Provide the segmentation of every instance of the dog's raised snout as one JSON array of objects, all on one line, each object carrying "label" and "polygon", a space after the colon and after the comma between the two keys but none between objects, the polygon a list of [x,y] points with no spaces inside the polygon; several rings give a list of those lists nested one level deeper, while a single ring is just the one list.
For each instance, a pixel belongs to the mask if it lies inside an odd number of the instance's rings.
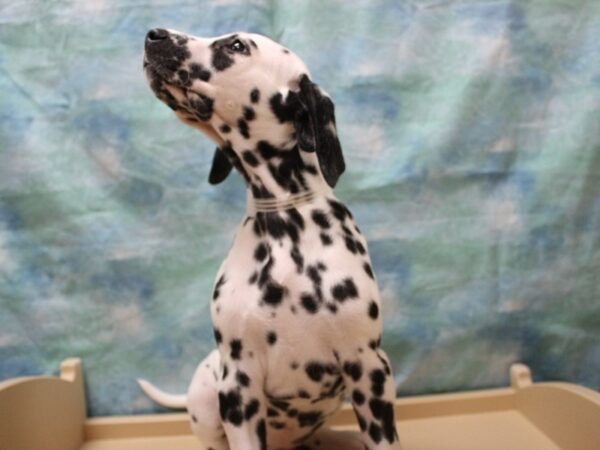
[{"label": "dog's raised snout", "polygon": [[153,42],[165,40],[169,35],[168,31],[164,29],[159,28],[155,28],[155,29],[150,30],[147,34],[146,38],[147,42]]}]

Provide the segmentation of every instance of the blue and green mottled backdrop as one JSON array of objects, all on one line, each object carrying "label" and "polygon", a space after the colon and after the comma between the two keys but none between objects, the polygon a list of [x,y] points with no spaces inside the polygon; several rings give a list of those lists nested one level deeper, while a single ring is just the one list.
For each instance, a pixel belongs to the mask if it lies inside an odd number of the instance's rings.
[{"label": "blue and green mottled backdrop", "polygon": [[334,97],[348,169],[336,192],[348,203],[367,237],[385,303],[385,347],[393,359],[400,394],[439,392],[505,385],[509,365],[517,360],[530,364],[538,380],[568,380],[599,389],[600,381],[600,4],[597,0],[343,1],[0,0],[0,378],[55,372],[63,357],[83,357],[91,415],[147,412],[153,408],[133,382],[141,375],[172,391],[183,391],[198,360],[213,347],[208,308],[211,284],[244,208],[243,183],[238,175],[216,188],[206,182],[213,146],[197,132],[182,125],[147,89],[141,68],[144,35],[150,27],[161,26],[210,37],[239,29],[265,33],[294,50],[308,63],[316,80]]}]

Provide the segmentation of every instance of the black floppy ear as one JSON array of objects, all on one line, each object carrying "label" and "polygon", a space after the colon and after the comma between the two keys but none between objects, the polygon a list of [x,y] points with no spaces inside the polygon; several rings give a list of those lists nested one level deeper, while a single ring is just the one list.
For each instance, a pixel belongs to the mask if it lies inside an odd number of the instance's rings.
[{"label": "black floppy ear", "polygon": [[228,175],[231,171],[233,167],[231,163],[226,155],[224,151],[217,147],[214,154],[211,169],[209,175],[209,183],[214,185],[223,182]]},{"label": "black floppy ear", "polygon": [[334,105],[330,98],[321,91],[318,86],[311,81],[305,73],[300,79],[299,90],[297,95],[300,105],[295,117],[294,123],[299,148],[304,151],[312,152],[316,151],[322,174],[329,185],[334,187],[338,179],[345,169],[345,164],[340,144],[337,135],[334,110]]}]

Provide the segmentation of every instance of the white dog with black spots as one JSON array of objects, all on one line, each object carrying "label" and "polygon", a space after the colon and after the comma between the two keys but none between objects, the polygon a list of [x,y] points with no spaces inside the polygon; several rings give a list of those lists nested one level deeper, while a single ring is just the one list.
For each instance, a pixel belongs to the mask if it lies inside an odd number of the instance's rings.
[{"label": "white dog with black spots", "polygon": [[[246,180],[249,206],[235,237],[231,250],[219,269],[211,303],[211,312],[217,349],[199,364],[186,396],[171,396],[142,380],[142,387],[153,399],[167,406],[188,408],[192,430],[208,450],[320,449],[329,450],[400,450],[394,414],[395,384],[388,358],[380,346],[382,328],[379,293],[365,242],[348,209],[333,194],[332,189],[346,168],[336,130],[333,102],[311,79],[304,63],[292,52],[262,35],[240,33],[214,38],[200,38],[165,29],[153,29],[146,35],[144,69],[153,92],[184,122],[202,131],[217,144],[209,179],[214,184],[223,181],[234,167]],[[324,425],[350,397],[362,433],[333,432]]]}]

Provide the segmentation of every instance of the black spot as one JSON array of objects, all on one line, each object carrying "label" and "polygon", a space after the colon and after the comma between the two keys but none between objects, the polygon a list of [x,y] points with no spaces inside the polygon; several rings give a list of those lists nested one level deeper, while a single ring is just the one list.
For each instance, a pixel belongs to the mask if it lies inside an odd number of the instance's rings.
[{"label": "black spot", "polygon": [[374,320],[376,320],[379,316],[379,308],[376,302],[372,300],[369,306],[369,316]]},{"label": "black spot", "polygon": [[222,124],[219,128],[222,133],[226,134],[231,132],[231,127],[227,124]]},{"label": "black spot", "polygon": [[[357,418],[358,423],[361,431],[366,431],[367,427],[368,426],[366,421],[362,415],[355,409],[355,414]],[[367,449],[367,447],[364,448]]]},{"label": "black spot", "polygon": [[244,416],[247,422],[249,420],[259,411],[260,405],[259,401],[257,399],[253,399],[245,406],[244,411]]},{"label": "black spot", "polygon": [[301,398],[305,399],[309,399],[310,398],[310,394],[306,391],[302,389],[301,388],[298,392],[298,396]]},{"label": "black spot", "polygon": [[250,101],[255,104],[259,102],[260,98],[260,92],[258,88],[255,88],[251,91],[250,96]]},{"label": "black spot", "polygon": [[267,334],[267,341],[269,345],[273,345],[275,344],[277,340],[277,336],[275,332],[272,331]]},{"label": "black spot", "polygon": [[382,431],[380,427],[373,422],[370,426],[369,429],[369,434],[371,438],[374,442],[378,444],[381,441],[382,437]]},{"label": "black spot", "polygon": [[210,77],[211,77],[211,73],[200,64],[196,63],[192,63],[191,65],[190,63],[190,79],[199,79],[206,82],[209,81]]},{"label": "black spot", "polygon": [[365,396],[364,395],[360,390],[356,389],[355,389],[352,394],[352,400],[355,404],[360,406],[360,405],[364,404],[365,400]]},{"label": "black spot", "polygon": [[362,243],[360,241],[356,240],[355,239],[355,244],[357,251],[358,249],[359,254],[363,255],[366,254],[366,250]]},{"label": "black spot", "polygon": [[298,274],[299,273],[301,273],[303,268],[304,263],[304,259],[298,247],[299,246],[294,245],[290,253],[290,255],[292,259],[296,265]]},{"label": "black spot", "polygon": [[234,339],[230,342],[230,346],[231,350],[230,353],[230,357],[235,360],[239,360],[241,358],[242,344],[240,340],[238,339]]},{"label": "black spot", "polygon": [[255,259],[260,262],[264,261],[268,254],[268,248],[266,244],[262,242],[256,247],[254,254]]},{"label": "black spot", "polygon": [[320,236],[321,241],[324,246],[328,246],[332,244],[332,238],[328,235],[324,233],[321,233]]},{"label": "black spot", "polygon": [[351,278],[345,278],[342,283],[334,285],[331,289],[331,293],[337,301],[342,302],[350,298],[358,298],[358,291],[354,282]]},{"label": "black spot", "polygon": [[313,411],[309,412],[300,412],[297,417],[298,422],[300,427],[305,427],[314,425],[321,420],[323,414],[319,411]]},{"label": "black spot", "polygon": [[282,93],[277,93],[270,98],[270,105],[271,109],[274,114],[278,119],[280,123],[288,122],[294,120],[296,112],[298,108],[297,100],[295,96],[290,93],[284,103]]},{"label": "black spot", "polygon": [[303,294],[301,297],[301,301],[302,305],[309,313],[314,314],[316,313],[318,309],[318,305],[316,301],[312,295],[308,294]]},{"label": "black spot", "polygon": [[357,361],[358,362],[347,362],[345,363],[343,368],[345,373],[351,377],[355,382],[359,381],[362,375],[362,367],[361,363]]},{"label": "black spot", "polygon": [[243,111],[243,115],[245,120],[247,121],[251,121],[255,119],[256,118],[256,114],[253,108],[248,106],[244,106]]},{"label": "black spot", "polygon": [[266,429],[266,423],[264,419],[260,419],[258,423],[257,422],[256,432],[260,443],[261,449],[259,450],[267,450]]},{"label": "black spot", "polygon": [[304,219],[303,218],[296,208],[293,208],[289,210],[288,209],[287,213],[290,218],[299,228],[303,230],[305,227]]},{"label": "black spot", "polygon": [[267,417],[275,417],[279,416],[279,412],[276,410],[270,407],[268,407],[267,410]]},{"label": "black spot", "polygon": [[274,429],[282,429],[286,427],[286,423],[284,422],[274,421],[270,421],[268,425]]},{"label": "black spot", "polygon": [[237,124],[240,131],[241,135],[247,139],[250,137],[248,125],[246,121],[242,118],[239,118]]},{"label": "black spot", "polygon": [[275,306],[279,305],[283,299],[284,290],[282,286],[273,282],[266,285],[266,289],[263,295],[263,300],[270,305]]},{"label": "black spot", "polygon": [[248,375],[245,372],[241,371],[237,371],[236,374],[236,379],[239,384],[244,387],[248,387],[250,384],[250,379]]},{"label": "black spot", "polygon": [[258,273],[256,272],[255,271],[249,279],[248,282],[250,284],[255,284],[258,278]]},{"label": "black spot", "polygon": [[220,331],[216,328],[214,330],[214,337],[217,344],[220,344],[222,341],[222,335]]},{"label": "black spot", "polygon": [[348,209],[341,203],[333,199],[329,199],[328,202],[332,209],[333,214],[340,222],[344,221],[346,217],[352,218],[352,215]]},{"label": "black spot", "polygon": [[225,380],[227,378],[229,371],[227,364],[223,364],[222,373],[222,379]]},{"label": "black spot", "polygon": [[311,216],[312,220],[320,227],[324,229],[327,229],[331,227],[331,225],[328,219],[326,214],[322,211],[317,209],[313,211],[312,210]]},{"label": "black spot", "polygon": [[289,402],[285,401],[286,400],[270,399],[271,404],[276,408],[282,411],[286,411],[289,407]]},{"label": "black spot", "polygon": [[290,364],[290,368],[293,370],[297,370],[299,368],[299,364],[295,361],[294,361]]},{"label": "black spot", "polygon": [[244,161],[253,167],[257,167],[259,164],[259,162],[255,155],[254,155],[252,151],[248,150],[247,150],[242,153],[242,157]]},{"label": "black spot", "polygon": [[243,418],[241,410],[241,395],[236,390],[232,390],[226,393],[220,391],[218,395],[219,399],[219,405],[220,415],[223,421],[228,421],[237,426],[241,425]]},{"label": "black spot", "polygon": [[308,376],[311,380],[316,382],[320,382],[322,378],[325,373],[325,368],[322,364],[315,362],[309,362],[305,367],[305,371]]},{"label": "black spot", "polygon": [[262,140],[257,143],[257,149],[262,157],[266,160],[279,156],[283,156],[283,151],[280,150],[273,146],[267,141]]},{"label": "black spot", "polygon": [[357,252],[356,242],[350,237],[349,236],[345,236],[345,243],[346,247],[351,253],[356,254]]},{"label": "black spot", "polygon": [[366,261],[363,265],[364,270],[371,279],[374,279],[374,274],[372,270],[371,265],[367,262]]},{"label": "black spot", "polygon": [[298,410],[296,409],[292,408],[287,411],[287,416],[291,418],[296,417],[298,414]]},{"label": "black spot", "polygon": [[[224,70],[232,66],[234,62],[231,51],[227,46],[237,38],[236,34],[231,36],[214,41],[210,46],[213,53],[211,62],[213,67],[218,71]],[[249,54],[249,49],[244,53]]]},{"label": "black spot", "polygon": [[384,372],[380,369],[376,369],[371,372],[370,376],[371,382],[371,390],[374,396],[379,397],[383,395],[384,391],[384,387],[386,376]]}]

